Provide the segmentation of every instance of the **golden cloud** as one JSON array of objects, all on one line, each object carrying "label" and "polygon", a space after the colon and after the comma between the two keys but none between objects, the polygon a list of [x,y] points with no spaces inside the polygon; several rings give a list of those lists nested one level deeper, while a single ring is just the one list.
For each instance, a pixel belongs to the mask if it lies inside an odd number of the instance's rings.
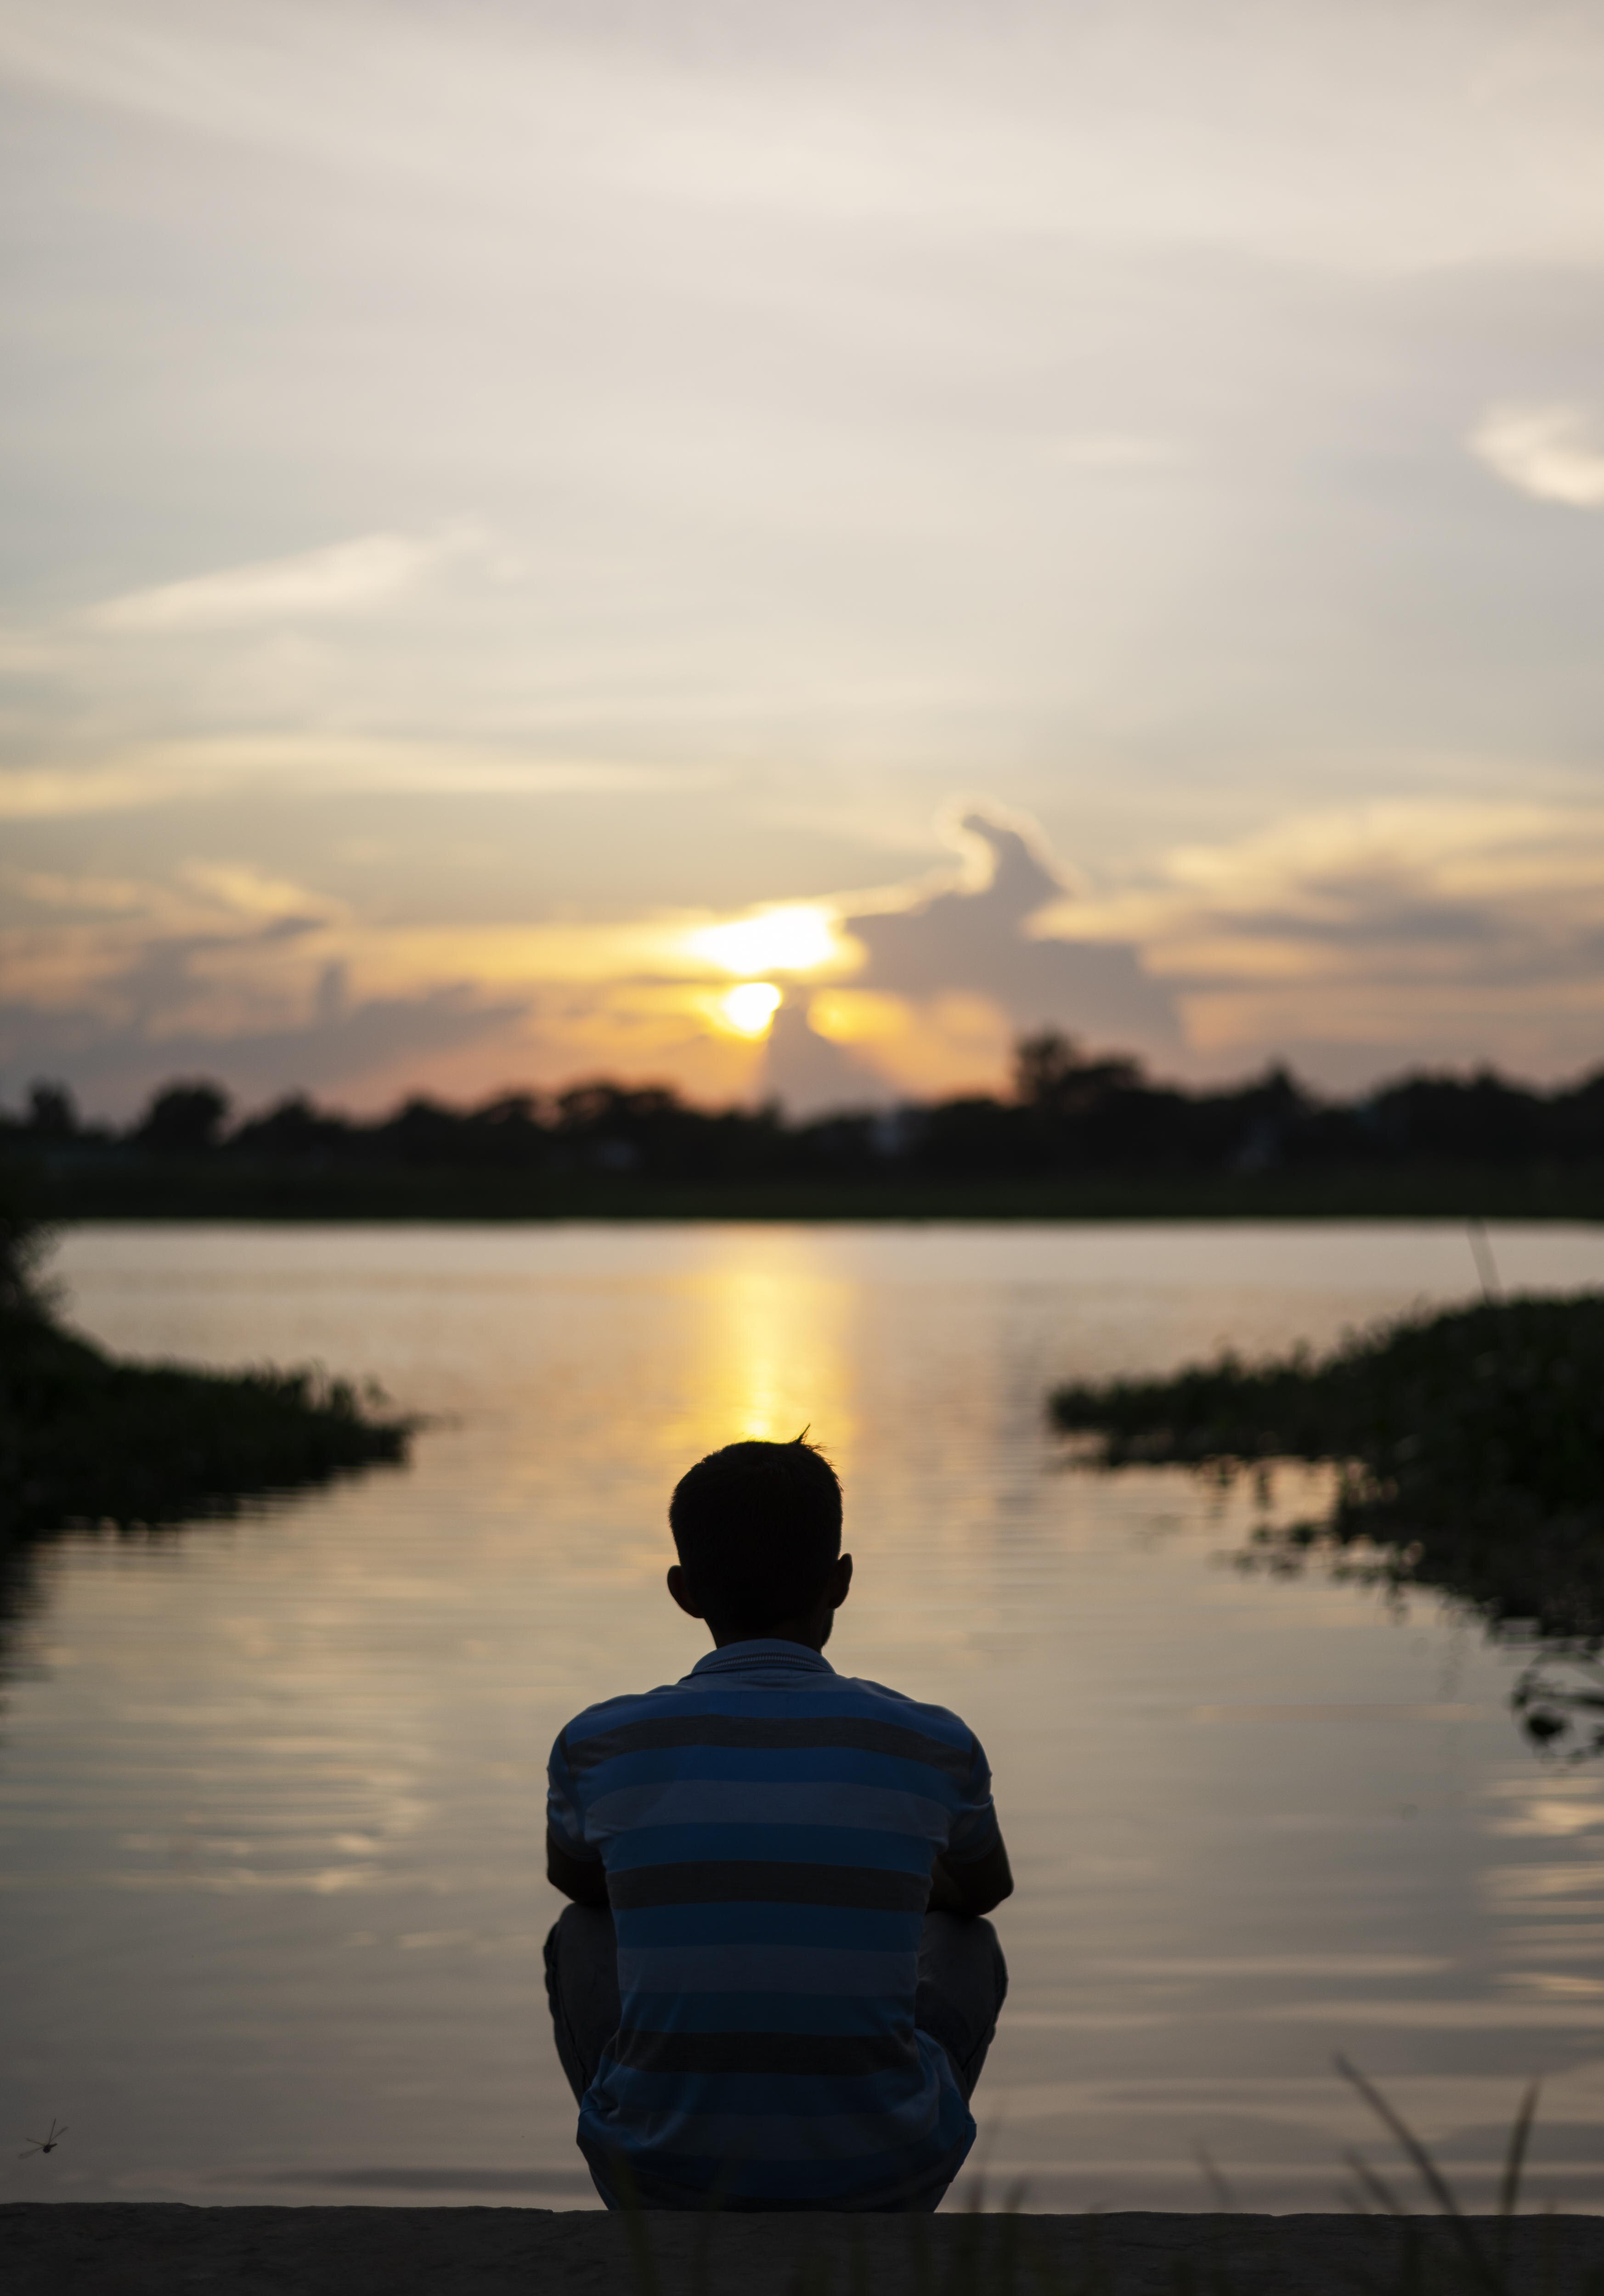
[{"label": "golden cloud", "polygon": [[881,991],[833,988],[814,995],[808,1004],[807,1019],[811,1030],[829,1042],[868,1057],[880,1074],[909,1098],[995,1089],[1006,1069],[1014,1029],[1007,1012],[991,998],[975,993],[946,992],[923,1002]]},{"label": "golden cloud", "polygon": [[[1192,1055],[1246,1061],[1322,1044],[1558,1067],[1594,1057],[1604,1031],[1604,808],[1587,800],[1495,804],[1443,799],[1298,815],[1235,840],[1176,849],[1141,883],[1059,898],[1057,882],[1016,852],[1020,885],[949,883],[876,912],[844,893],[729,914],[678,912],[603,921],[391,924],[362,917],[313,887],[225,858],[193,859],[163,881],[109,874],[11,873],[21,912],[0,942],[12,1003],[163,1040],[215,1040],[220,1065],[243,1034],[315,1029],[340,1008],[447,996],[495,1021],[482,1040],[453,1054],[493,1085],[510,1075],[670,1077],[688,1091],[726,1096],[757,1088],[771,1021],[786,1003],[775,1046],[795,1050],[797,1029],[842,1054],[842,1077],[915,1096],[999,1086],[1015,1034],[1053,1015],[1035,1000],[1056,975],[1010,969],[1048,959],[1055,942],[1089,965],[1107,952],[1174,1003]],[[1120,1022],[1082,1033],[1166,1057]]]},{"label": "golden cloud", "polygon": [[1604,808],[1592,801],[1526,803],[1445,800],[1386,802],[1294,816],[1237,841],[1175,850],[1148,884],[1065,906],[1037,924],[1073,938],[1128,938],[1140,945],[1145,970],[1173,988],[1190,1046],[1204,1054],[1259,1051],[1310,1040],[1414,1048],[1480,1039],[1488,1056],[1544,1061],[1585,1051],[1577,1021],[1604,1008],[1593,951],[1604,925]]}]

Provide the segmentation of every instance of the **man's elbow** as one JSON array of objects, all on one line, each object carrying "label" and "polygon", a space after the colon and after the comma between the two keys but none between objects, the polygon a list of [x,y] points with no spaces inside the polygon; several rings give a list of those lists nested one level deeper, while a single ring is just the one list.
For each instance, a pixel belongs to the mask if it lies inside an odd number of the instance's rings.
[{"label": "man's elbow", "polygon": [[551,1885],[573,1903],[580,1906],[599,1907],[606,1906],[609,1902],[605,1878],[559,1872],[548,1865],[547,1877]]},{"label": "man's elbow", "polygon": [[548,1838],[547,1849],[547,1878],[550,1885],[578,1906],[600,1906],[608,1903],[605,1868],[599,1860],[579,1860],[571,1856],[555,1841]]},{"label": "man's elbow", "polygon": [[977,1913],[992,1913],[1007,1897],[1014,1897],[1014,1872],[1000,1841],[969,1873],[981,1902],[974,1906]]},{"label": "man's elbow", "polygon": [[1014,1882],[1006,1851],[999,1842],[991,1852],[971,1865],[955,1867],[943,1861],[942,1871],[944,1886],[937,1905],[973,1918],[988,1915],[1013,1893]]},{"label": "man's elbow", "polygon": [[966,1910],[977,1917],[988,1915],[1012,1895],[1015,1884],[1011,1874],[1005,1872],[999,1878],[990,1877],[967,1895]]}]

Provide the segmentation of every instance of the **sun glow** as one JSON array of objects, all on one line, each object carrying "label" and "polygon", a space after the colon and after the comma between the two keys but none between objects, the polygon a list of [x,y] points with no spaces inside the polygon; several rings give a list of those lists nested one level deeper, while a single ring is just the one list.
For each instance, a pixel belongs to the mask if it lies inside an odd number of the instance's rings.
[{"label": "sun glow", "polygon": [[703,928],[689,934],[687,945],[692,951],[729,972],[749,976],[770,971],[809,972],[839,959],[843,954],[831,912],[820,905],[794,903],[725,924]]},{"label": "sun glow", "polygon": [[744,1036],[758,1038],[765,1033],[782,1000],[781,990],[767,981],[747,981],[729,989],[719,1001],[719,1008],[729,1026]]}]

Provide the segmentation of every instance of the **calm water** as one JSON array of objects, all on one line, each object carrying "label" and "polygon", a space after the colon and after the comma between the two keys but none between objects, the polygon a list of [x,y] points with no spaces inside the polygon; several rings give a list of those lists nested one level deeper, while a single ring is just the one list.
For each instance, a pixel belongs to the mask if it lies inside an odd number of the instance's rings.
[{"label": "calm water", "polygon": [[[977,2103],[993,2177],[1028,2176],[1032,2205],[1199,2206],[1203,2145],[1252,2207],[1331,2205],[1342,2148],[1370,2134],[1328,2069],[1338,2047],[1372,2071],[1479,2194],[1524,2079],[1546,2078],[1534,2188],[1569,2207],[1604,2207],[1604,1779],[1538,1760],[1518,1738],[1506,1703],[1518,1660],[1427,1599],[1397,1615],[1362,1588],[1245,1574],[1230,1561],[1255,1521],[1254,1503],[1165,1471],[1107,1480],[1065,1469],[1041,1410],[1056,1376],[1172,1364],[1226,1339],[1252,1350],[1473,1288],[1464,1230],[1441,1226],[250,1228],[100,1226],[72,1234],[60,1259],[76,1320],[118,1349],[227,1364],[321,1358],[437,1415],[409,1469],[146,1545],[67,1540],[44,1556],[37,1608],[12,1645],[0,1738],[0,1875],[6,1951],[0,2074],[0,2193],[7,2197],[589,2202],[545,2022],[539,1945],[558,1904],[540,1877],[542,1767],[555,1730],[584,1702],[682,1674],[703,1645],[662,1591],[665,1496],[686,1463],[726,1439],[815,1430],[843,1469],[860,1577],[830,1652],[836,1664],[958,1707],[986,1742],[1021,1887],[999,1918],[1014,1990]],[[1542,1286],[1604,1282],[1604,1230],[1494,1230],[1504,1281]],[[53,2112],[71,2131],[49,2160],[12,2157]],[[1287,1517],[1318,1494],[1285,1477],[1271,1502]]]}]

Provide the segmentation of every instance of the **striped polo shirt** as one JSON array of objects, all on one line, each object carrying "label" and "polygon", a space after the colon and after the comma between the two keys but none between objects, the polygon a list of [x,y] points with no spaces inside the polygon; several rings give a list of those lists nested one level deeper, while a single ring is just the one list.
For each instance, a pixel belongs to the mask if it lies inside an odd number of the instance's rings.
[{"label": "striped polo shirt", "polygon": [[548,1822],[571,1857],[602,1860],[617,1935],[621,2023],[581,2104],[578,2139],[605,2197],[614,2202],[629,2183],[647,2207],[884,2210],[918,2205],[957,2173],[975,2132],[945,2049],[915,2025],[917,1953],[935,1856],[967,1863],[988,1853],[999,1838],[986,1759],[974,1734],[950,1711],[836,1673],[823,1656],[794,1642],[754,1638],[712,1652],[679,1684],[593,1706],[562,1731],[550,1759]]}]

